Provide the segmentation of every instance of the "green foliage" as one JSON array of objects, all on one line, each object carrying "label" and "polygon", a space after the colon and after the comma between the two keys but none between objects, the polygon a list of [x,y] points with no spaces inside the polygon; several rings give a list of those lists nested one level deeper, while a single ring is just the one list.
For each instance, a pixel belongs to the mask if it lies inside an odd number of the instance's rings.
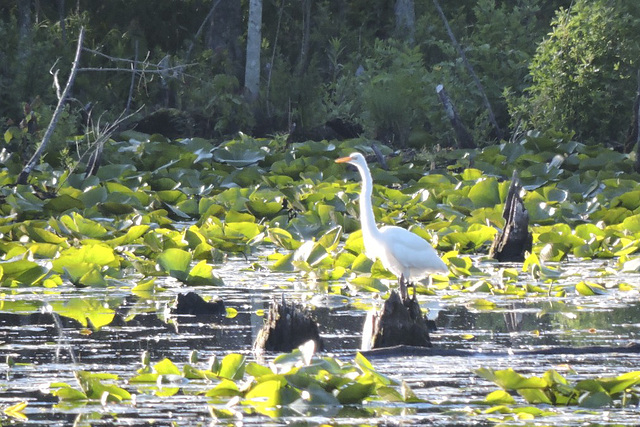
[{"label": "green foliage", "polygon": [[[166,358],[152,365],[146,360],[135,376],[128,380],[129,386],[144,387],[158,396],[165,397],[177,394],[190,380],[213,382],[214,385],[198,393],[207,397],[211,414],[217,418],[225,415],[229,411],[254,411],[274,418],[287,414],[290,406],[309,413],[325,414],[326,408],[339,408],[350,405],[360,405],[364,402],[393,402],[397,404],[422,403],[405,383],[399,384],[376,371],[375,367],[363,356],[358,353],[352,362],[346,362],[330,357],[315,356],[306,345],[288,354],[281,354],[267,365],[247,361],[244,355],[236,353],[227,354],[221,361],[214,356],[207,369],[200,369],[194,364],[184,364],[182,369]],[[65,383],[50,383],[51,393],[62,401],[88,404],[126,401],[131,399],[131,394],[124,388],[117,385],[119,378],[114,374],[77,371],[75,375],[81,388],[75,388]]]},{"label": "green foliage", "polygon": [[[506,391],[515,391],[525,399],[528,404],[544,404],[560,406],[577,405],[587,408],[600,408],[614,405],[637,405],[640,400],[637,388],[640,383],[640,372],[630,372],[614,377],[608,377],[583,379],[572,384],[555,370],[549,370],[541,377],[526,377],[511,369],[499,370],[481,368],[475,371],[480,376],[495,383]],[[503,402],[492,402],[496,395],[492,394],[487,399],[487,403],[504,403],[511,404],[516,403],[507,397],[503,398]]]},{"label": "green foliage", "polygon": [[622,142],[630,120],[637,83],[636,78],[638,67],[637,59],[640,54],[640,44],[637,39],[640,29],[640,10],[636,3],[613,0],[586,1],[579,0],[569,9],[561,9],[552,23],[554,29],[539,46],[530,68],[532,84],[528,90],[529,96],[523,103],[515,108],[514,114],[523,118],[530,127],[541,129],[553,129],[566,132],[574,132],[578,139],[596,142]]},{"label": "green foliage", "polygon": [[372,57],[365,62],[365,69],[363,75],[363,105],[362,120],[365,128],[372,129],[376,139],[405,146],[412,128],[420,128],[426,120],[426,112],[424,106],[424,97],[426,88],[423,83],[423,76],[427,73],[422,59],[417,48],[413,48],[391,41],[387,42],[377,41]]}]

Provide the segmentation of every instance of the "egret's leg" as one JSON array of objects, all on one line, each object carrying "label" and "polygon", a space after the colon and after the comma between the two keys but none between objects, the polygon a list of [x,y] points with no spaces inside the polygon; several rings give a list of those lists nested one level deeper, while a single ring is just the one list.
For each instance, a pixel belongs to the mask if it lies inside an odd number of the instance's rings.
[{"label": "egret's leg", "polygon": [[406,282],[403,274],[401,274],[399,280],[400,296],[402,301],[405,301],[408,297],[406,286]]}]

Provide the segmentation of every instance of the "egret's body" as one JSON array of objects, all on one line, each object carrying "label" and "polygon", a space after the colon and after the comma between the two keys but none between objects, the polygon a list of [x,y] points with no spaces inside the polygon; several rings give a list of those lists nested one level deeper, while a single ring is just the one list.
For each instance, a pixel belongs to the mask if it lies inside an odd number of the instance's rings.
[{"label": "egret's body", "polygon": [[399,278],[401,297],[406,298],[406,283],[423,278],[435,273],[448,273],[448,269],[435,250],[428,242],[419,236],[405,229],[395,226],[384,226],[379,229],[376,225],[371,200],[373,185],[371,175],[366,160],[362,154],[353,152],[350,156],[337,159],[337,163],[348,163],[357,167],[362,179],[362,188],[359,201],[360,207],[360,218],[366,256],[373,260],[379,259],[384,267]]}]

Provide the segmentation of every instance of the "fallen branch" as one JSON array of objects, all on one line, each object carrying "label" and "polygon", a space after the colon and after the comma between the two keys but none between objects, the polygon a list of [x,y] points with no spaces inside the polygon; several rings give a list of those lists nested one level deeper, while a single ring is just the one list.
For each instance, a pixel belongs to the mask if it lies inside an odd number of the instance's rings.
[{"label": "fallen branch", "polygon": [[498,124],[494,113],[490,103],[482,85],[472,66],[468,60],[461,46],[458,42],[438,1],[439,0],[432,0],[445,26],[445,28],[453,44],[474,82],[481,95],[484,104],[488,112],[489,118],[495,129],[498,139],[502,139],[504,133]]},{"label": "fallen branch", "polygon": [[77,48],[70,75],[64,90],[59,98],[58,103],[48,127],[39,146],[36,151],[20,173],[17,180],[17,184],[27,184],[28,178],[31,172],[42,156],[51,138],[62,113],[67,98],[73,85],[78,69],[84,36],[85,32],[82,26],[78,39]]},{"label": "fallen branch", "polygon": [[379,358],[401,357],[404,358],[411,356],[427,357],[428,356],[451,357],[481,357],[485,358],[506,357],[514,357],[527,355],[573,355],[582,356],[590,354],[640,354],[640,345],[635,342],[626,346],[600,346],[570,347],[562,346],[529,350],[512,349],[508,349],[504,351],[478,351],[462,349],[449,349],[433,347],[421,347],[405,345],[375,349],[359,352],[368,359]]},{"label": "fallen branch", "polygon": [[459,148],[464,149],[472,149],[477,147],[471,135],[467,130],[459,116],[450,98],[445,90],[443,85],[439,84],[436,88],[436,91],[441,102],[445,110],[446,115],[450,121],[456,135],[456,140]]}]

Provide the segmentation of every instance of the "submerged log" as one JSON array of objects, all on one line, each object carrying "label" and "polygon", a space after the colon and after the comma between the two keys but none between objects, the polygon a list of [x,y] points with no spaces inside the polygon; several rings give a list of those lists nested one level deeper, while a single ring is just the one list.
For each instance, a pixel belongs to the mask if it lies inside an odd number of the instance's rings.
[{"label": "submerged log", "polygon": [[171,308],[171,315],[192,315],[201,318],[225,316],[226,310],[224,303],[221,299],[218,299],[213,302],[208,302],[194,292],[189,292],[185,294],[179,294],[176,300],[174,307]]},{"label": "submerged log", "polygon": [[362,349],[365,350],[403,345],[423,347],[431,347],[429,328],[418,303],[415,298],[403,301],[396,291],[392,291],[381,310],[369,312],[364,326],[362,340]]},{"label": "submerged log", "polygon": [[640,354],[640,344],[636,343],[631,343],[625,346],[597,346],[571,347],[561,346],[549,348],[544,348],[528,350],[511,349],[508,351],[478,351],[462,349],[453,349],[431,348],[401,345],[379,349],[374,349],[361,352],[367,359],[415,356],[422,357],[436,356],[445,357],[502,357],[546,355],[572,355],[581,356],[593,354]]},{"label": "submerged log", "polygon": [[287,303],[283,296],[282,302],[272,301],[268,314],[267,320],[258,334],[254,344],[254,350],[259,352],[264,350],[271,351],[289,352],[310,340],[314,341],[318,351],[323,350],[323,343],[319,333],[319,329],[317,324],[312,318],[310,314],[299,305],[294,303]]},{"label": "submerged log", "polygon": [[497,235],[490,249],[489,256],[500,261],[514,261],[519,262],[524,261],[526,252],[531,252],[532,248],[532,236],[528,228],[529,220],[529,215],[520,196],[521,187],[518,176],[516,171],[514,170],[505,205],[503,215],[506,221],[503,231]]}]

